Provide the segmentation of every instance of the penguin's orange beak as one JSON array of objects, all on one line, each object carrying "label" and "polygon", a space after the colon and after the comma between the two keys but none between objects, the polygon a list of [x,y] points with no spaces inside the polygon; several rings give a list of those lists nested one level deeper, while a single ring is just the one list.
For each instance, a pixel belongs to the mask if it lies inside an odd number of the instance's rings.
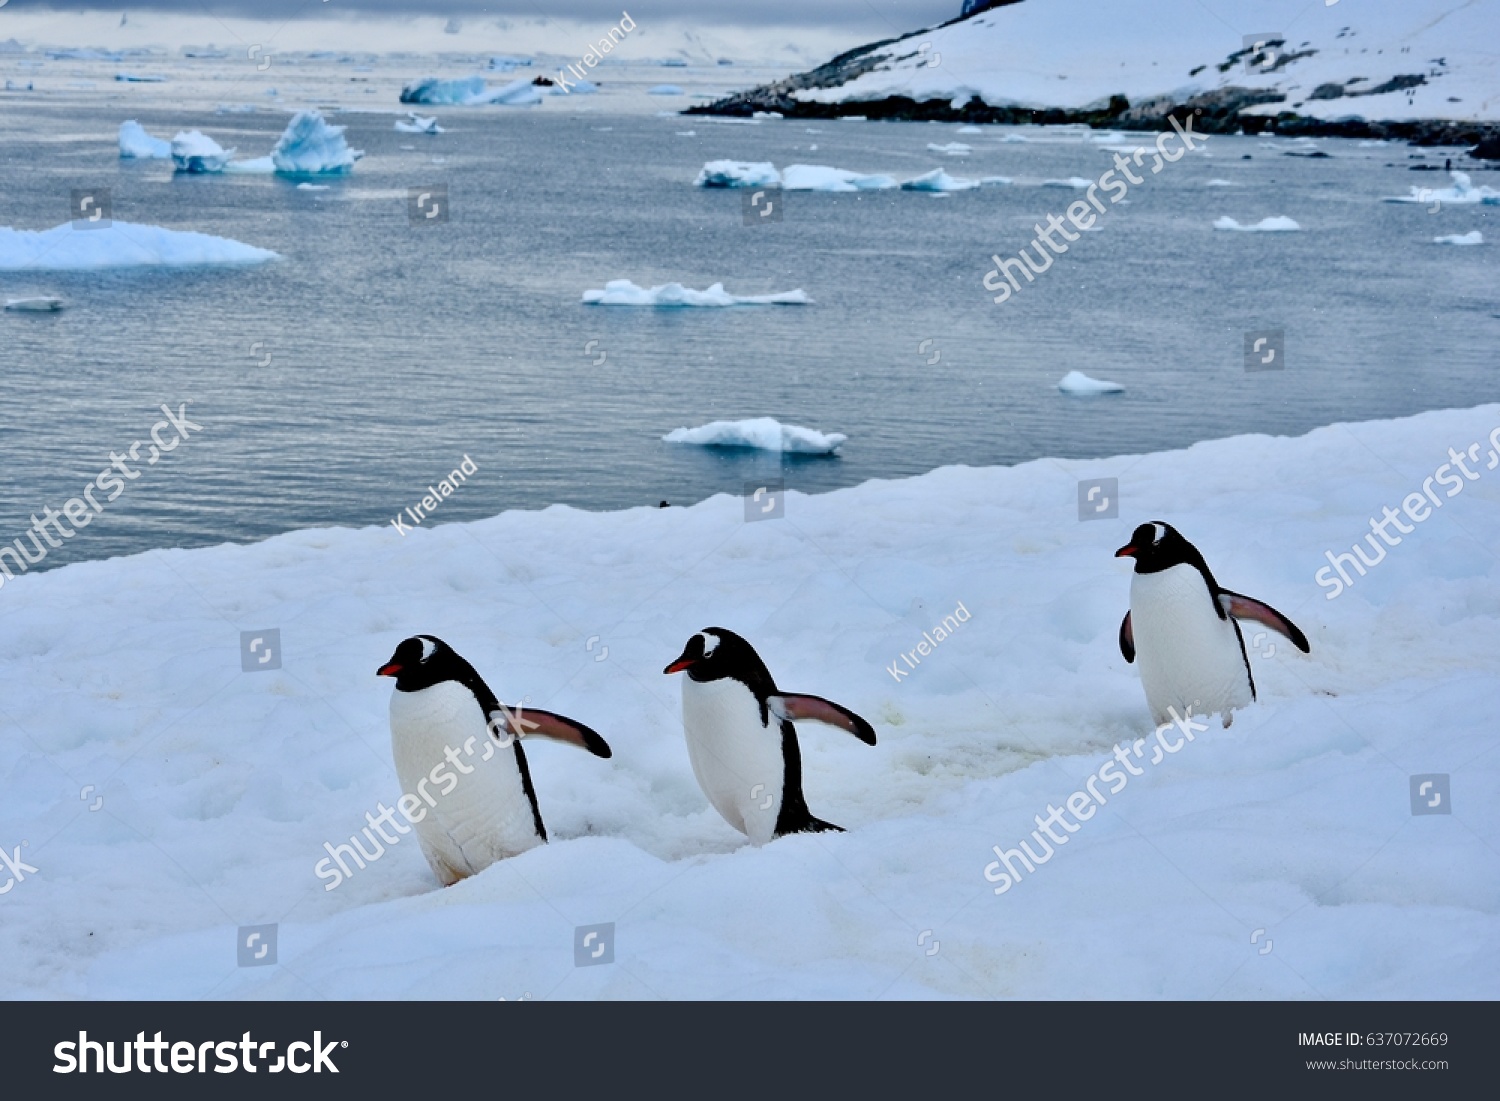
[{"label": "penguin's orange beak", "polygon": [[1120,548],[1115,553],[1115,557],[1132,557],[1137,554],[1138,549],[1132,544],[1128,544]]},{"label": "penguin's orange beak", "polygon": [[377,670],[377,676],[396,676],[403,670],[400,665],[393,662],[385,665]]}]

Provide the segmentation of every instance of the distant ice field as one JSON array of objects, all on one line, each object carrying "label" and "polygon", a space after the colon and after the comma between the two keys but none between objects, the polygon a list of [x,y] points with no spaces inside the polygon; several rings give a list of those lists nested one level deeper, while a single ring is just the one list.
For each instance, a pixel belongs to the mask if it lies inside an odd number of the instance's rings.
[{"label": "distant ice field", "polygon": [[[0,226],[41,231],[67,222],[72,190],[108,187],[119,220],[220,236],[280,254],[278,262],[229,270],[0,273],[0,297],[60,296],[62,311],[0,314],[0,397],[16,415],[3,427],[0,541],[21,533],[44,505],[59,507],[151,426],[161,402],[187,403],[204,430],[37,568],[167,546],[249,541],[313,525],[384,525],[467,453],[481,471],[432,516],[435,524],[563,503],[596,510],[695,501],[772,478],[811,493],[958,464],[976,466],[1154,451],[1247,432],[1297,434],[1319,425],[1500,401],[1493,351],[1500,333],[1490,249],[1432,248],[1433,238],[1494,230],[1494,206],[1381,202],[1413,188],[1449,188],[1441,161],[1457,152],[1323,140],[1329,159],[1283,156],[1308,144],[1220,136],[1135,187],[1046,271],[998,306],[982,283],[994,255],[1013,256],[1084,191],[1040,186],[1045,179],[1098,179],[1115,155],[1085,131],[766,119],[735,125],[663,112],[757,79],[747,70],[674,70],[685,99],[647,96],[662,70],[638,65],[585,98],[548,95],[538,107],[435,107],[442,135],[397,133],[399,86],[437,69],[423,59],[300,69],[186,85],[180,60],[151,65],[173,78],[164,84],[87,83],[89,62],[0,67],[42,90],[5,94],[0,112]],[[366,157],[322,191],[268,176],[174,177],[170,161],[119,159],[118,126],[135,118],[154,136],[197,128],[227,148],[269,150],[295,109],[317,105]],[[956,162],[927,148],[962,139],[964,178],[1007,177],[1012,185],[951,192],[774,193],[775,217],[748,217],[749,194],[692,185],[709,160],[825,165],[905,181]],[[796,309],[630,310],[586,307],[579,294],[616,279],[763,295],[802,287],[813,302]],[[849,437],[834,457],[671,446],[661,438],[676,427],[763,417]],[[1246,332],[1283,331],[1282,370],[1245,370]],[[1079,401],[1057,391],[1057,380],[1075,370],[1125,387],[1104,401]],[[1220,217],[1248,225],[1286,217],[1301,233],[1216,233]],[[442,219],[414,218],[413,195],[447,192]],[[1500,185],[1500,172],[1466,166],[1476,187]]]}]

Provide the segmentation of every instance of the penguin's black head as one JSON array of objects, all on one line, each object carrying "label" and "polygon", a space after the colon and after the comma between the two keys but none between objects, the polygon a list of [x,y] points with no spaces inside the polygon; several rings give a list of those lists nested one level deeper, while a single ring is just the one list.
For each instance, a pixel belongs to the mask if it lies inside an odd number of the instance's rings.
[{"label": "penguin's black head", "polygon": [[1132,534],[1129,542],[1115,552],[1115,557],[1134,557],[1135,563],[1134,572],[1143,574],[1157,572],[1185,563],[1197,564],[1201,562],[1201,557],[1193,546],[1174,528],[1163,521],[1140,524]]},{"label": "penguin's black head", "polygon": [[771,683],[770,674],[754,649],[744,638],[724,628],[710,627],[692,636],[688,641],[682,654],[663,670],[668,674],[685,671],[695,681],[706,682],[728,678],[737,679],[754,688]]},{"label": "penguin's black head", "polygon": [[377,676],[390,676],[396,678],[396,689],[403,691],[414,691],[451,679],[461,679],[462,668],[466,663],[442,640],[430,635],[418,635],[406,639],[397,646],[387,663],[377,670]]}]

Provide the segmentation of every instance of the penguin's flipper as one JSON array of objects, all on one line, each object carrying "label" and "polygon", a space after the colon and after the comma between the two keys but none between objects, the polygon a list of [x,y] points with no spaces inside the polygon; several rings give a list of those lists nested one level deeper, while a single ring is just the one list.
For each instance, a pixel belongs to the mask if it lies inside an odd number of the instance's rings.
[{"label": "penguin's flipper", "polygon": [[820,697],[802,694],[779,693],[768,697],[769,709],[782,721],[795,721],[799,720],[816,721],[844,729],[869,745],[876,745],[876,735],[874,729],[866,720],[844,707]]},{"label": "penguin's flipper", "polygon": [[492,730],[497,725],[518,737],[542,736],[574,745],[602,758],[611,758],[612,751],[602,737],[589,727],[563,716],[537,709],[518,707],[512,712],[503,707],[491,715]]},{"label": "penguin's flipper", "polygon": [[1121,652],[1127,663],[1133,663],[1135,658],[1135,647],[1133,637],[1133,630],[1131,622],[1131,615],[1128,610],[1122,621],[1119,631],[1119,645]]},{"label": "penguin's flipper", "polygon": [[1228,614],[1238,619],[1253,620],[1283,635],[1304,653],[1310,652],[1310,644],[1301,630],[1279,611],[1264,603],[1235,592],[1220,589],[1219,598],[1221,605]]}]

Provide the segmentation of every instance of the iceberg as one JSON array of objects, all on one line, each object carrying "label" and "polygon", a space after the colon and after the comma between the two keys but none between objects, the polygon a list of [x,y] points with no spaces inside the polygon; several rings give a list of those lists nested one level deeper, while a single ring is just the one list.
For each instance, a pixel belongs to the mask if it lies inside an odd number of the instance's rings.
[{"label": "iceberg", "polygon": [[270,155],[276,171],[288,175],[346,174],[363,155],[363,151],[351,149],[343,136],[346,127],[329,125],[317,109],[299,111],[289,123]]},{"label": "iceberg", "polygon": [[798,191],[846,192],[892,189],[899,186],[897,181],[889,176],[874,174],[863,174],[825,166],[796,164],[788,166],[782,173],[781,182],[782,189]]},{"label": "iceberg", "polygon": [[957,141],[943,144],[928,143],[926,148],[930,151],[950,155],[968,155],[972,150],[972,146]]},{"label": "iceberg", "polygon": [[679,86],[671,84],[659,84],[648,89],[648,94],[662,96],[675,96],[684,94],[683,89]]},{"label": "iceberg", "polygon": [[1434,243],[1461,246],[1479,245],[1484,243],[1481,231],[1474,230],[1466,234],[1440,236],[1433,238]]},{"label": "iceberg", "polygon": [[736,296],[725,292],[722,283],[715,283],[703,291],[694,290],[676,282],[644,289],[627,279],[607,281],[604,290],[592,289],[585,292],[581,300],[584,304],[614,306],[657,307],[725,307],[747,305],[811,304],[811,300],[802,289],[764,295]]},{"label": "iceberg", "polygon": [[170,152],[176,171],[192,174],[213,173],[221,172],[234,153],[235,149],[224,150],[217,142],[198,131],[180,131],[170,142]]},{"label": "iceberg", "polygon": [[1229,230],[1247,232],[1261,232],[1294,231],[1302,229],[1291,217],[1282,216],[1267,217],[1252,225],[1242,225],[1230,217],[1224,216],[1215,220],[1213,227],[1219,230]]},{"label": "iceberg", "polygon": [[1450,188],[1439,189],[1411,187],[1409,196],[1384,198],[1385,202],[1428,205],[1438,203],[1500,205],[1500,191],[1485,185],[1474,187],[1468,174],[1460,171],[1452,171],[1450,175],[1454,185]]},{"label": "iceberg", "polygon": [[467,106],[489,104],[499,104],[513,106],[527,106],[542,103],[542,97],[538,88],[522,77],[498,88],[487,88],[483,76],[444,80],[430,75],[405,85],[400,94],[400,102],[427,105],[441,104]]},{"label": "iceberg", "polygon": [[773,452],[804,454],[833,455],[847,439],[846,435],[835,433],[826,434],[796,425],[785,425],[770,417],[735,421],[717,421],[695,428],[678,428],[661,437],[664,442],[723,448],[750,449]]},{"label": "iceberg", "polygon": [[901,189],[912,191],[935,192],[947,192],[964,190],[980,186],[979,181],[970,179],[953,177],[949,176],[943,169],[939,168],[900,184]]},{"label": "iceberg", "polygon": [[62,299],[54,296],[33,296],[27,297],[7,299],[4,304],[4,310],[23,312],[55,312],[62,309],[64,304]]},{"label": "iceberg", "polygon": [[123,159],[169,159],[172,155],[172,143],[165,140],[151,137],[136,120],[127,120],[121,124],[118,137],[119,147],[119,156]]},{"label": "iceberg", "polygon": [[728,160],[706,162],[695,181],[695,186],[707,188],[736,188],[778,186],[782,178],[772,162],[740,162]]},{"label": "iceberg", "polygon": [[170,267],[258,263],[278,258],[278,253],[221,237],[117,220],[81,229],[68,222],[45,231],[31,231],[0,227],[0,271],[71,271],[145,267]]},{"label": "iceberg", "polygon": [[1061,392],[1071,394],[1091,394],[1120,393],[1124,392],[1124,386],[1114,382],[1094,379],[1079,371],[1071,370],[1056,386]]},{"label": "iceberg", "polygon": [[423,133],[436,135],[444,132],[444,128],[439,125],[436,116],[428,117],[421,116],[415,112],[408,112],[407,120],[396,120],[394,129],[398,131],[408,133]]}]

